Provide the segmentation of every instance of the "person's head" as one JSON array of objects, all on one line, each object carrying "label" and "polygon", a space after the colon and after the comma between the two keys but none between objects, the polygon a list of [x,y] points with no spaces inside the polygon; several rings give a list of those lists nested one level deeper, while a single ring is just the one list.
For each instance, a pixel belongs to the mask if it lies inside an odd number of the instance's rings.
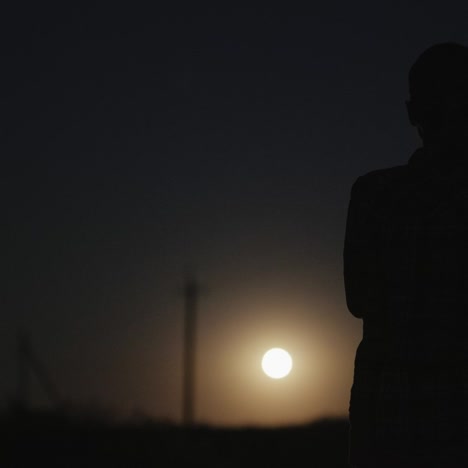
[{"label": "person's head", "polygon": [[412,124],[417,127],[425,146],[459,150],[468,148],[468,48],[462,45],[454,43],[441,43],[433,46],[423,52],[410,69],[409,76],[409,86],[410,98],[407,102],[408,115]]}]

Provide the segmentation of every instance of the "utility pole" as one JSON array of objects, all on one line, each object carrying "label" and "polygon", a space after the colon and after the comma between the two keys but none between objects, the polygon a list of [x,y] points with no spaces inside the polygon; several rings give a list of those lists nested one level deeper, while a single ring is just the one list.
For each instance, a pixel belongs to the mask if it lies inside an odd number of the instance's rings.
[{"label": "utility pole", "polygon": [[28,409],[30,400],[30,373],[29,358],[31,354],[31,348],[29,338],[25,332],[22,330],[17,333],[17,348],[18,364],[17,389],[16,404],[22,409]]},{"label": "utility pole", "polygon": [[196,365],[196,326],[197,320],[199,292],[200,288],[198,283],[195,278],[188,277],[186,281],[184,289],[185,306],[184,327],[183,375],[183,422],[185,426],[190,426],[194,423],[195,401]]}]

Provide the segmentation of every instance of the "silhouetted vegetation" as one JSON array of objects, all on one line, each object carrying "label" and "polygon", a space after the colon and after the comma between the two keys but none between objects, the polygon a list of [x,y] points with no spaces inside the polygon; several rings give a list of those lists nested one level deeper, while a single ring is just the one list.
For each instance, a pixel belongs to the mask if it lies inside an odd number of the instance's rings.
[{"label": "silhouetted vegetation", "polygon": [[96,466],[129,467],[173,467],[178,466],[231,467],[292,467],[296,466],[331,467],[347,467],[348,422],[344,420],[323,420],[306,425],[280,428],[221,428],[206,426],[196,426],[189,428],[149,420],[137,422],[114,422],[67,416],[59,412],[40,412],[5,413],[1,419],[1,446],[0,465],[7,467],[56,466],[65,467],[92,467]]}]

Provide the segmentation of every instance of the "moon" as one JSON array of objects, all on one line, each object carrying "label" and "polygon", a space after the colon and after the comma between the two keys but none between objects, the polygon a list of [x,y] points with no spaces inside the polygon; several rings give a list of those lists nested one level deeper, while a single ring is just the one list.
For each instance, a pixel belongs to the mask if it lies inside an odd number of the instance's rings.
[{"label": "moon", "polygon": [[287,376],[291,371],[293,362],[290,354],[285,350],[281,348],[272,348],[265,353],[262,359],[262,368],[265,374],[269,377],[275,379],[281,379]]}]

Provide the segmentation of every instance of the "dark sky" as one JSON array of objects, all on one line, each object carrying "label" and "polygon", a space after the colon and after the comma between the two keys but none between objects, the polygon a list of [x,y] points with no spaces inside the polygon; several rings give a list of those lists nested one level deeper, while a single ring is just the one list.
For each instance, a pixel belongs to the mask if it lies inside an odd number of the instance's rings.
[{"label": "dark sky", "polygon": [[[436,42],[455,41],[468,44],[467,2],[339,2],[301,12],[257,9],[170,11],[131,8],[46,10],[43,6],[6,11],[2,16],[2,103],[1,176],[2,219],[0,363],[0,399],[5,403],[16,389],[16,332],[19,326],[28,329],[36,352],[46,364],[64,398],[78,404],[97,404],[125,412],[142,411],[157,417],[180,419],[181,344],[183,307],[182,288],[185,275],[194,271],[204,286],[198,336],[197,417],[216,424],[296,422],[324,415],[346,415],[355,349],[361,335],[361,323],[348,314],[344,299],[341,262],[346,212],[351,185],[357,176],[374,169],[406,163],[419,141],[405,114],[408,69],[423,50]],[[262,353],[274,345],[289,349],[296,364],[290,377],[279,383],[262,376],[259,363]],[[33,392],[39,404],[43,399],[39,385]]]}]

